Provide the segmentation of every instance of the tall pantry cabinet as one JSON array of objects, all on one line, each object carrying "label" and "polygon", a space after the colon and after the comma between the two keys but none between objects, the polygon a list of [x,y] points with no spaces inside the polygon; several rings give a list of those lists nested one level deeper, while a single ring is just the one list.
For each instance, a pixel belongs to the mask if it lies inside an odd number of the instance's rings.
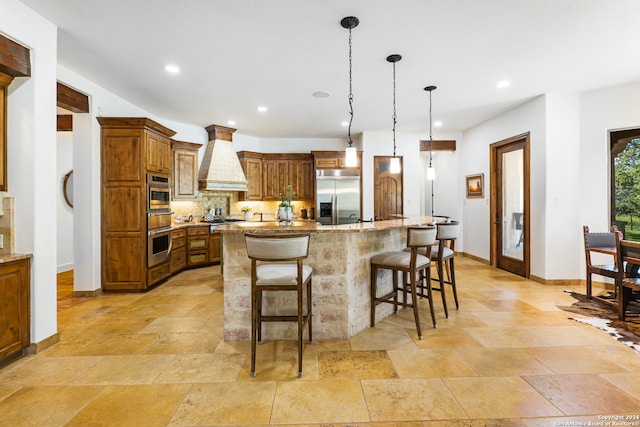
[{"label": "tall pantry cabinet", "polygon": [[146,174],[151,172],[169,177],[171,173],[171,150],[170,139],[175,132],[148,118],[110,117],[97,117],[101,127],[101,274],[102,289],[106,291],[125,291],[142,290],[170,275],[169,261],[147,269],[147,197]]}]

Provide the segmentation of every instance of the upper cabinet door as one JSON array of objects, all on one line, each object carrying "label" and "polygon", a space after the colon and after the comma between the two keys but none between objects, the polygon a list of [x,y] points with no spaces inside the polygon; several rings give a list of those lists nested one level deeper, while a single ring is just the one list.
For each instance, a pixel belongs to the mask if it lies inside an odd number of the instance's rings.
[{"label": "upper cabinet door", "polygon": [[171,174],[171,152],[170,139],[166,137],[153,133],[147,131],[146,135],[147,145],[147,171],[167,174]]}]

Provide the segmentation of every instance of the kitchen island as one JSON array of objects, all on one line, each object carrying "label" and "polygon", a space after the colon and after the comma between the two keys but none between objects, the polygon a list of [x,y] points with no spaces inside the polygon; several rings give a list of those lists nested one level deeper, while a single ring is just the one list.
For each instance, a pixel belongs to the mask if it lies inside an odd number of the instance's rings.
[{"label": "kitchen island", "polygon": [[[217,230],[222,234],[223,244],[224,308],[224,339],[230,341],[249,340],[251,333],[251,305],[250,262],[246,252],[244,233],[278,233],[307,232],[311,234],[308,258],[303,262],[313,268],[313,339],[347,339],[370,326],[370,271],[369,260],[374,255],[385,251],[401,250],[406,247],[406,229],[410,226],[424,225],[431,222],[431,217],[412,217],[402,219],[341,225],[323,225],[307,221],[293,222],[288,225],[281,225],[276,222],[244,222],[219,226]],[[263,305],[265,313],[293,314],[296,310],[295,293],[280,292],[276,294],[265,293]],[[295,337],[296,324],[276,322],[263,325],[263,338],[268,339]],[[393,307],[389,305],[376,310],[377,319],[385,317],[393,312]],[[390,273],[383,271],[378,282],[384,286],[391,286]]]}]

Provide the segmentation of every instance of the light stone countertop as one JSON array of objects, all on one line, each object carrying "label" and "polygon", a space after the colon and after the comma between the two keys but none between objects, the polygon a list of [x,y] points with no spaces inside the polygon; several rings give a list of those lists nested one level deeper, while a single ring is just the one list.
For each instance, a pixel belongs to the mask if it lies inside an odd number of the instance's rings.
[{"label": "light stone countertop", "polygon": [[11,253],[7,254],[0,254],[0,263],[6,263],[19,260],[32,258],[32,254],[26,253]]},{"label": "light stone countertop", "polygon": [[281,224],[275,221],[253,221],[222,224],[218,226],[217,231],[223,233],[256,232],[312,232],[349,233],[356,232],[377,231],[401,228],[412,226],[426,225],[432,222],[432,217],[428,216],[415,216],[402,219],[389,220],[370,222],[362,222],[353,224],[335,225],[322,225],[316,222],[308,221],[293,221],[287,224]]}]

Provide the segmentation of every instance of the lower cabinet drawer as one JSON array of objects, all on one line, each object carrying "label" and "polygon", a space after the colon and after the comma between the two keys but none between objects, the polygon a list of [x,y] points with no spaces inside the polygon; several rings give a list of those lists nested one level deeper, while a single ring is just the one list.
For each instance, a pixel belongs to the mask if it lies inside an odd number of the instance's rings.
[{"label": "lower cabinet drawer", "polygon": [[190,266],[195,265],[204,264],[208,263],[208,252],[207,250],[203,250],[197,251],[190,250],[188,253],[188,257],[187,264]]},{"label": "lower cabinet drawer", "polygon": [[170,262],[166,262],[159,265],[148,269],[147,276],[148,274],[148,284],[151,285],[157,283],[165,278],[170,276],[171,272],[170,271]]},{"label": "lower cabinet drawer", "polygon": [[170,268],[171,274],[173,274],[178,271],[182,269],[186,266],[186,252],[184,246],[179,248],[173,248],[171,254]]}]

